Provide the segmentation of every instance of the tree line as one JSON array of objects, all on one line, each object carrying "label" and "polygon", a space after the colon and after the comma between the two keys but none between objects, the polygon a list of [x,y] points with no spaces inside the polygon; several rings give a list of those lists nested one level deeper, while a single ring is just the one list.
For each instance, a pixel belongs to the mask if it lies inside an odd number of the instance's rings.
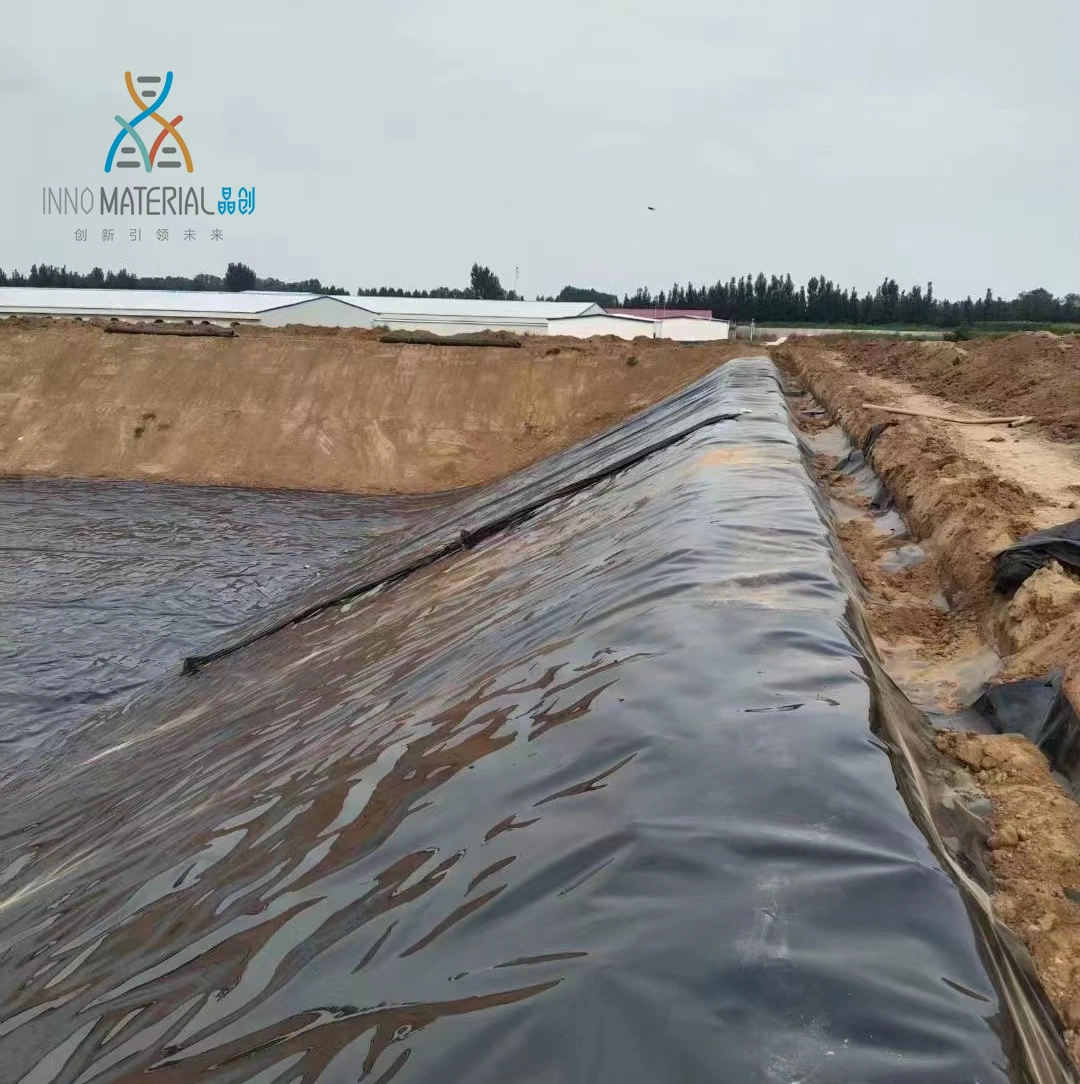
[{"label": "tree line", "polygon": [[[556,296],[538,296],[535,300],[594,303],[604,308],[637,308],[663,311],[685,309],[710,310],[715,318],[744,322],[868,326],[902,324],[956,328],[990,322],[1080,323],[1080,294],[1072,293],[1061,299],[1042,287],[1022,293],[1008,301],[988,290],[983,297],[952,301],[936,297],[933,282],[902,289],[894,278],[886,278],[872,293],[843,288],[823,276],[812,276],[806,284],[796,288],[791,275],[766,277],[763,272],[719,281],[710,286],[679,285],[654,293],[644,287],[619,299],[617,294],[589,287],[565,286]],[[358,288],[357,295],[426,298],[457,298],[520,299],[518,294],[503,289],[498,278],[487,268],[474,263],[468,288],[442,287],[420,290],[384,287]]]},{"label": "tree line", "polygon": [[[796,286],[790,274],[767,276],[759,272],[700,286],[675,284],[654,294],[645,286],[621,298],[621,307],[664,310],[709,309],[717,319],[778,324],[824,324],[866,326],[904,324],[955,328],[989,322],[1080,323],[1080,294],[1071,293],[1060,299],[1042,287],[1024,292],[1007,301],[988,288],[984,296],[954,301],[936,297],[933,282],[902,289],[894,278],[886,278],[873,292],[843,287],[822,276],[812,276],[805,285]],[[85,274],[48,264],[34,264],[28,274],[0,269],[0,285],[87,288],[194,290],[275,290],[345,295],[348,290],[335,286],[324,286],[317,278],[294,282],[260,277],[245,264],[230,264],[224,275],[200,274],[193,276],[138,276],[125,270],[105,272],[98,267]],[[432,298],[522,300],[520,295],[503,287],[499,278],[489,267],[473,263],[467,286],[412,290],[382,286],[357,289],[357,295]],[[589,287],[566,286],[554,297],[537,297],[541,300],[592,302],[606,308],[620,306],[617,294]]]},{"label": "tree line", "polygon": [[324,286],[317,278],[287,283],[274,277],[260,278],[253,269],[241,263],[230,263],[224,275],[202,273],[191,277],[179,276],[139,276],[126,270],[104,272],[99,266],[85,273],[43,263],[33,265],[25,275],[16,270],[6,272],[0,267],[0,287],[7,286],[205,291],[231,291],[258,290],[347,295],[349,290],[335,286]]},{"label": "tree line", "polygon": [[356,296],[469,299],[500,300],[523,300],[522,296],[513,290],[507,290],[503,287],[499,278],[490,268],[474,263],[470,271],[470,281],[468,287],[437,287],[429,289],[411,290],[381,286],[369,288],[359,287],[356,292]]},{"label": "tree line", "polygon": [[[664,311],[684,309],[710,310],[715,318],[744,322],[868,326],[902,324],[955,328],[988,322],[1080,323],[1080,294],[1072,293],[1061,299],[1042,287],[1022,293],[1008,301],[988,290],[983,297],[952,301],[936,297],[933,282],[902,289],[894,278],[886,278],[873,292],[842,288],[823,276],[814,276],[797,289],[790,274],[768,276],[760,272],[702,286],[676,284],[655,294],[643,287],[620,298],[614,293],[588,287],[565,286],[556,296],[538,296],[535,300],[594,303],[604,308],[626,307]],[[426,298],[462,298],[519,299],[515,292],[502,289],[498,277],[487,268],[474,263],[468,288],[440,287],[422,290],[381,287],[357,289],[360,295]]]},{"label": "tree line", "polygon": [[654,295],[645,287],[623,298],[624,307],[671,309],[690,308],[711,309],[715,317],[747,322],[871,325],[907,324],[946,327],[970,326],[981,322],[1080,322],[1080,294],[1072,293],[1061,299],[1042,287],[1021,293],[1015,299],[1005,300],[987,289],[984,296],[954,301],[935,297],[933,282],[902,289],[894,278],[887,278],[872,292],[861,293],[855,288],[845,289],[823,276],[811,277],[805,286],[796,287],[790,274],[766,277],[763,272],[701,287],[675,285]]}]

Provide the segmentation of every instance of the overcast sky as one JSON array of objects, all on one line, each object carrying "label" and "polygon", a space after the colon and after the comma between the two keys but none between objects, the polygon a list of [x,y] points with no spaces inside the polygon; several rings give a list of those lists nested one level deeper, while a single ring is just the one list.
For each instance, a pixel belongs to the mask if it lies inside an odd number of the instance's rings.
[{"label": "overcast sky", "polygon": [[[889,273],[906,285],[933,279],[938,296],[1015,292],[1041,284],[1058,294],[1080,290],[1077,243],[1080,220],[1080,4],[1075,0],[738,0],[543,0],[340,0],[192,0],[163,7],[140,0],[5,0],[0,45],[0,267],[24,269],[38,261],[154,273],[216,271],[237,258],[279,278],[317,277],[346,287],[464,285],[472,262],[486,263],[527,296],[554,293],[567,282],[622,292],[756,272],[791,273],[799,283],[817,272],[865,291]],[[256,186],[255,214],[170,225],[170,241],[155,240],[161,221],[42,216],[41,186],[162,183],[161,174],[102,172],[117,113],[132,118],[124,71],[175,76],[166,112],[180,113],[195,172],[166,173],[166,183]],[[114,242],[99,239],[103,224],[118,227]],[[127,240],[132,225],[144,228],[140,242]]]}]

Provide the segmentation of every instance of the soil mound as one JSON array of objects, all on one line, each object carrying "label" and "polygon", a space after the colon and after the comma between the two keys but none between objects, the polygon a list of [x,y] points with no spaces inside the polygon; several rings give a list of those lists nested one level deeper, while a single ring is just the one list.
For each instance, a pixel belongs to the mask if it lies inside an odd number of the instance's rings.
[{"label": "soil mound", "polygon": [[1018,334],[999,339],[979,340],[960,344],[944,342],[893,342],[854,336],[833,337],[819,342],[840,350],[849,366],[869,374],[899,379],[938,396],[995,414],[1028,414],[1034,416],[1048,436],[1058,440],[1080,440],[1080,342],[1077,337],[1035,332]]},{"label": "soil mound", "polygon": [[0,476],[155,480],[199,484],[366,493],[418,493],[450,489],[498,478],[595,434],[679,390],[733,356],[762,352],[736,344],[565,340],[539,336],[492,346],[382,343],[370,330],[298,328],[239,329],[235,339],[111,334],[89,323],[54,323],[43,327],[22,320],[0,323]]}]

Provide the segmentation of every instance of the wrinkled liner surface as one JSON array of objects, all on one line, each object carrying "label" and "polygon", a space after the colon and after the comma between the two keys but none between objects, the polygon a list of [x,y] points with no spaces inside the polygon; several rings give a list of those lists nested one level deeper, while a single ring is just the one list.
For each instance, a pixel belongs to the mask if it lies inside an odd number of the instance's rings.
[{"label": "wrinkled liner surface", "polygon": [[769,363],[735,361],[623,427],[433,513],[429,529],[341,574],[340,593],[401,562],[720,412],[751,409],[749,416],[708,426],[586,490],[543,506],[520,525],[166,683],[124,712],[101,718],[50,751],[49,772],[22,777],[6,789],[0,830],[0,1064],[10,1080],[111,1081],[694,1081],[937,1082],[1070,1079],[1048,1013],[989,915],[985,894],[947,854],[929,811],[938,801],[925,778],[926,722],[882,675],[865,639]]},{"label": "wrinkled liner surface", "polygon": [[439,498],[368,498],[289,491],[257,491],[138,482],[0,479],[0,760],[0,778],[30,758],[34,747],[102,710],[130,702],[142,687],[174,669],[179,658],[232,631],[267,605],[319,580],[322,569],[337,569],[380,534],[400,530],[418,510],[434,507]]}]

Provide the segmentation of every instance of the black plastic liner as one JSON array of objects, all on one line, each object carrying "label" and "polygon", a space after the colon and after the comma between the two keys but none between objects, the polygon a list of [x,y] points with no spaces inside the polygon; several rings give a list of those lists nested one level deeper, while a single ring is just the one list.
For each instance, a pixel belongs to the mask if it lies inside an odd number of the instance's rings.
[{"label": "black plastic liner", "polygon": [[870,456],[875,445],[885,431],[899,423],[893,421],[874,424],[860,448],[854,448],[838,462],[836,469],[843,474],[861,481],[863,485],[872,490],[874,495],[870,500],[870,510],[875,513],[881,513],[889,511],[895,507],[895,503],[887,488],[880,482],[870,462]]},{"label": "black plastic liner", "polygon": [[212,639],[234,634],[238,622],[263,612],[269,601],[281,601],[367,549],[378,536],[402,531],[417,513],[428,515],[442,498],[364,497],[290,491],[255,491],[158,483],[23,479],[0,479],[0,760],[0,778],[33,756],[34,747],[102,710],[129,702],[140,689],[175,669],[178,657],[203,648]]},{"label": "black plastic liner", "polygon": [[1067,567],[1080,572],[1080,519],[1027,535],[1015,545],[999,553],[995,559],[995,588],[999,593],[1011,595],[1036,571],[1054,560]]},{"label": "black plastic liner", "polygon": [[1044,677],[989,685],[973,707],[989,721],[997,733],[1014,733],[1024,735],[1046,755],[1052,769],[1065,777],[1075,786],[1080,780],[1080,721],[1062,687],[1064,675],[1060,669]]},{"label": "black plastic liner", "polygon": [[279,622],[219,648],[209,655],[186,657],[181,672],[188,674],[195,673],[204,666],[330,608],[382,587],[393,585],[418,571],[463,549],[470,548],[524,522],[550,503],[571,497],[641,462],[706,427],[738,419],[739,413],[719,413],[696,421],[687,428],[679,430],[605,465],[593,472],[559,486],[524,503],[505,509],[479,525],[459,528],[457,539],[411,557],[409,561],[396,568],[380,570],[378,577],[347,588],[330,597],[308,604],[301,610],[282,618]]},{"label": "black plastic liner", "polygon": [[[225,655],[54,745],[42,772],[22,775],[0,795],[0,1063],[8,1079],[42,1082],[491,1082],[936,1082],[1071,1081],[1053,1019],[980,891],[941,844],[922,763],[933,752],[925,721],[884,677],[865,641],[770,364],[736,361],[621,428],[433,513],[429,528],[341,574],[336,594],[372,581],[480,525],[510,518],[511,528]],[[520,520],[516,512],[667,437],[693,429],[689,436]],[[336,593],[321,590],[236,636],[244,640]],[[749,409],[738,421],[696,424]]]}]

